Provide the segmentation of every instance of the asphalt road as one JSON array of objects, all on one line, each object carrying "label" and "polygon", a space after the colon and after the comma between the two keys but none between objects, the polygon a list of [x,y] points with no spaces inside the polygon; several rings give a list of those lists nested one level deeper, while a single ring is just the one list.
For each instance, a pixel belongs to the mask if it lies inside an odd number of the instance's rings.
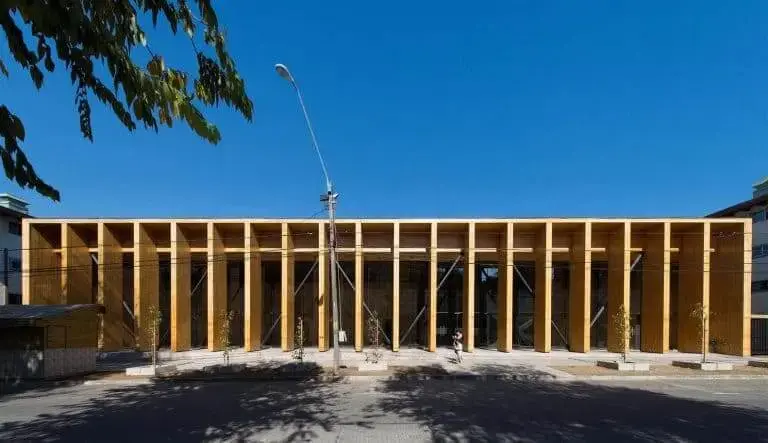
[{"label": "asphalt road", "polygon": [[332,384],[312,382],[245,383],[238,382],[167,384],[126,387],[106,386],[77,386],[29,390],[0,396],[0,441],[123,441],[138,442],[163,441],[475,441],[768,441],[768,383],[763,380],[725,381],[667,381],[591,383],[444,381],[408,382],[367,380]]}]

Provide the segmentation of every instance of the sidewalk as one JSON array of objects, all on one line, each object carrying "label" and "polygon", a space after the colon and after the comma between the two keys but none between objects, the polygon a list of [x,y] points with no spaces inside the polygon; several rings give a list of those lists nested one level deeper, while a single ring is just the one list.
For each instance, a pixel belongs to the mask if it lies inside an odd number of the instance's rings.
[{"label": "sidewalk", "polygon": [[[601,351],[594,351],[587,353],[574,353],[556,349],[549,353],[539,353],[532,350],[518,350],[508,353],[502,353],[495,350],[477,349],[471,353],[464,353],[464,362],[456,364],[452,350],[442,348],[433,353],[418,349],[403,349],[398,352],[383,350],[382,360],[391,368],[385,373],[357,373],[353,370],[365,360],[365,353],[343,347],[342,354],[342,367],[351,369],[345,371],[345,378],[403,378],[419,380],[434,379],[485,379],[575,381],[594,380],[641,380],[695,378],[729,379],[738,378],[768,378],[768,370],[753,368],[744,369],[748,361],[761,358],[745,358],[715,354],[709,356],[710,361],[727,362],[734,364],[735,372],[711,373],[681,369],[668,370],[674,360],[697,361],[700,355],[675,352],[656,354],[633,352],[630,357],[636,361],[649,362],[653,368],[650,373],[619,373],[613,370],[594,370],[597,360],[615,360],[619,358],[618,354]],[[224,361],[223,352],[210,352],[206,350],[195,350],[177,353],[160,352],[160,364],[169,364],[175,366],[179,372],[196,373],[207,367],[222,365]],[[240,348],[230,352],[230,365],[244,365],[250,370],[277,365],[285,365],[295,362],[291,353],[272,348],[253,352],[245,352]],[[139,366],[148,364],[136,353],[117,353],[104,356],[97,365],[100,372],[121,371],[129,366]],[[333,366],[333,355],[332,351],[318,352],[316,348],[306,348],[304,363],[324,369],[312,377],[331,379],[327,370]],[[240,379],[237,374],[233,374],[228,378],[234,380]]]}]

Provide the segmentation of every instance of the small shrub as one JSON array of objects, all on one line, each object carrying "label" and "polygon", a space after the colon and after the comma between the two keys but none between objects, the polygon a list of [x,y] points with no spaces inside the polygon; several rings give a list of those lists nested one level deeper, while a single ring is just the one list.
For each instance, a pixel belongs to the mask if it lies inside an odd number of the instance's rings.
[{"label": "small shrub", "polygon": [[230,342],[231,326],[234,315],[234,311],[226,311],[222,310],[219,314],[221,318],[221,329],[219,339],[219,344],[223,352],[224,364],[229,367],[230,362],[231,340]]},{"label": "small shrub", "polygon": [[293,358],[299,362],[303,362],[305,351],[305,347],[306,337],[304,325],[303,320],[303,316],[299,316],[297,319],[295,332]]},{"label": "small shrub", "polygon": [[370,349],[365,352],[365,361],[369,363],[377,363],[382,359],[383,354],[380,348],[380,321],[377,312],[373,311],[369,317],[366,323],[367,334],[370,345]]},{"label": "small shrub", "polygon": [[627,362],[629,351],[629,343],[632,336],[632,328],[629,319],[629,314],[624,305],[620,305],[613,317],[613,327],[620,342],[621,346],[621,353],[623,362]]}]

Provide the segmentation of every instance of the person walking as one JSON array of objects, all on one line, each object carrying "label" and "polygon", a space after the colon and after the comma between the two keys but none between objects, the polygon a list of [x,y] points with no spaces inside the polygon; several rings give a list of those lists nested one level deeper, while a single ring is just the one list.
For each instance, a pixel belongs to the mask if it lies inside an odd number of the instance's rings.
[{"label": "person walking", "polygon": [[462,363],[462,350],[463,346],[462,342],[463,338],[463,335],[460,329],[457,329],[453,336],[453,344],[454,350],[456,354],[456,359],[457,363]]}]

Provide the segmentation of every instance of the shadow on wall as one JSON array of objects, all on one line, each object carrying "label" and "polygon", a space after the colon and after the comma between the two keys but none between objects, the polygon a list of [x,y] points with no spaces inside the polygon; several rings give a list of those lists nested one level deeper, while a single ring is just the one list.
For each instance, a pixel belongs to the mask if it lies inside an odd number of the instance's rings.
[{"label": "shadow on wall", "polygon": [[533,381],[466,381],[420,382],[395,379],[383,382],[379,388],[382,398],[364,411],[372,418],[377,414],[395,414],[407,421],[417,423],[430,429],[433,441],[711,441],[768,441],[768,411],[741,408],[719,403],[697,401],[641,390],[581,383],[535,381],[548,379],[547,374],[528,368],[514,368],[498,365],[487,365],[476,370],[488,374],[523,375]]}]

